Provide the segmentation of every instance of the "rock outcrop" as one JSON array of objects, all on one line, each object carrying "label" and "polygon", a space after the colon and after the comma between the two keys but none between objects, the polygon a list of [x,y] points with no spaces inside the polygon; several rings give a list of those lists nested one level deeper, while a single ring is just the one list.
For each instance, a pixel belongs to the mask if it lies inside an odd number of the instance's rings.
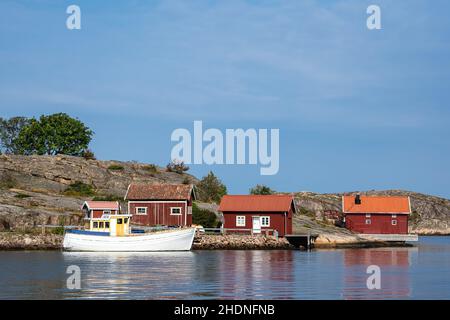
[{"label": "rock outcrop", "polygon": [[[100,197],[112,197],[119,200],[124,197],[129,183],[134,182],[159,183],[196,183],[198,179],[188,174],[180,174],[172,172],[166,172],[165,168],[157,167],[152,165],[133,162],[87,160],[83,158],[62,155],[58,156],[34,156],[0,155],[0,230],[15,230],[19,231],[30,228],[40,224],[48,224],[79,225],[83,223],[83,219],[80,208],[84,200],[91,199],[95,196]],[[93,192],[92,196],[68,196],[63,193],[68,187],[76,182],[80,182],[91,187]]]}]

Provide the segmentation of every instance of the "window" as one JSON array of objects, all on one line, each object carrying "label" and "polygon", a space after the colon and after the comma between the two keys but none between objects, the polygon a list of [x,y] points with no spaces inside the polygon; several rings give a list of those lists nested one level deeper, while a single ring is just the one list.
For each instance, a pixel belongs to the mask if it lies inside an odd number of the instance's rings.
[{"label": "window", "polygon": [[104,222],[99,222],[99,228],[102,229],[104,228]]},{"label": "window", "polygon": [[269,227],[270,225],[270,217],[268,216],[265,216],[261,217],[261,226],[264,227]]},{"label": "window", "polygon": [[94,229],[98,228],[98,222],[93,222],[93,227]]},{"label": "window", "polygon": [[128,222],[128,218],[125,218],[124,221],[125,224],[129,223]]},{"label": "window", "polygon": [[108,229],[109,229],[110,225],[110,223],[109,222],[105,222],[105,228]]},{"label": "window", "polygon": [[173,207],[169,208],[171,209],[171,215],[181,215],[181,208],[179,207]]},{"label": "window", "polygon": [[398,217],[397,216],[396,214],[392,214],[392,218],[394,219]]},{"label": "window", "polygon": [[365,222],[366,225],[370,225],[371,223],[371,219],[366,219]]},{"label": "window", "polygon": [[110,215],[111,214],[111,210],[103,210],[103,214]]},{"label": "window", "polygon": [[371,218],[371,214],[366,214],[366,218]]},{"label": "window", "polygon": [[237,216],[236,219],[236,226],[239,227],[245,227],[246,223],[246,217],[244,216]]},{"label": "window", "polygon": [[135,211],[136,213],[136,215],[147,215],[147,208],[145,207],[136,207]]},{"label": "window", "polygon": [[117,224],[120,225],[122,224],[122,219],[117,219]]},{"label": "window", "polygon": [[397,225],[397,220],[392,220],[391,223],[393,226]]}]

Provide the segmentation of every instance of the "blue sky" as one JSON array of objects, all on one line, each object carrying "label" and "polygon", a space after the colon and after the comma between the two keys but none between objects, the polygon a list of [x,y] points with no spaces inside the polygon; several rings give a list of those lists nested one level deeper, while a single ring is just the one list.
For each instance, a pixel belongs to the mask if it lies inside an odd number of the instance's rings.
[{"label": "blue sky", "polygon": [[[91,147],[99,159],[135,160],[165,165],[170,159],[172,131],[177,128],[192,128],[194,120],[202,120],[205,128],[280,128],[280,170],[276,176],[261,176],[257,165],[191,165],[191,173],[199,177],[212,170],[227,184],[230,193],[247,193],[249,188],[257,183],[266,184],[279,191],[298,191],[335,192],[375,189],[405,189],[450,197],[450,125],[450,37],[449,2],[443,0],[429,1],[333,0],[321,1],[227,0],[205,1],[6,1],[0,2],[0,116],[37,116],[44,113],[65,112],[86,122],[96,132]],[[369,31],[366,26],[366,7],[371,4],[380,5],[382,15],[382,30]],[[80,5],[82,14],[82,29],[70,31],[66,27],[66,7],[71,4]]]}]

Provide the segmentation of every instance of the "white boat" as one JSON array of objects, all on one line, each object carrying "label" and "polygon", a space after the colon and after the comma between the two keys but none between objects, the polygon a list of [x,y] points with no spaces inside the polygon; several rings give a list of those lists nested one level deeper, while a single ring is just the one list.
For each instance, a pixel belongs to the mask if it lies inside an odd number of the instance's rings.
[{"label": "white boat", "polygon": [[112,216],[103,217],[97,221],[91,221],[91,230],[87,231],[81,230],[70,230],[65,233],[63,245],[64,250],[71,251],[88,251],[111,252],[133,252],[156,251],[188,251],[191,249],[195,234],[195,228],[190,228],[167,230],[141,234],[129,234],[129,215],[110,215]]}]

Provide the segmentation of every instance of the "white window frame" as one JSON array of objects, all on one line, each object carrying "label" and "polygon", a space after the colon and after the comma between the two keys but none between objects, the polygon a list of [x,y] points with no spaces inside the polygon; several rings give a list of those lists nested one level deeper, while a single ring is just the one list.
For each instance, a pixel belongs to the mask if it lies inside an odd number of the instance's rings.
[{"label": "white window frame", "polygon": [[[135,214],[138,215],[147,215],[148,209],[147,207],[136,207],[135,210]],[[144,213],[140,213],[139,210],[140,209],[144,209],[145,212]]]},{"label": "white window frame", "polygon": [[398,223],[396,219],[392,219],[394,220],[391,220],[391,225],[395,226],[399,224]]},{"label": "white window frame", "polygon": [[[182,215],[182,207],[170,207],[170,215],[175,215],[177,216]],[[178,209],[179,211],[179,213],[173,213],[174,208],[175,209]]]},{"label": "white window frame", "polygon": [[236,216],[236,227],[245,227],[246,225],[246,216]]},{"label": "white window frame", "polygon": [[[262,216],[260,217],[261,223],[261,227],[270,227],[270,216]],[[265,225],[264,220],[265,220],[267,219],[267,223]]]},{"label": "white window frame", "polygon": [[366,225],[371,225],[371,219],[366,219],[365,222]]}]

